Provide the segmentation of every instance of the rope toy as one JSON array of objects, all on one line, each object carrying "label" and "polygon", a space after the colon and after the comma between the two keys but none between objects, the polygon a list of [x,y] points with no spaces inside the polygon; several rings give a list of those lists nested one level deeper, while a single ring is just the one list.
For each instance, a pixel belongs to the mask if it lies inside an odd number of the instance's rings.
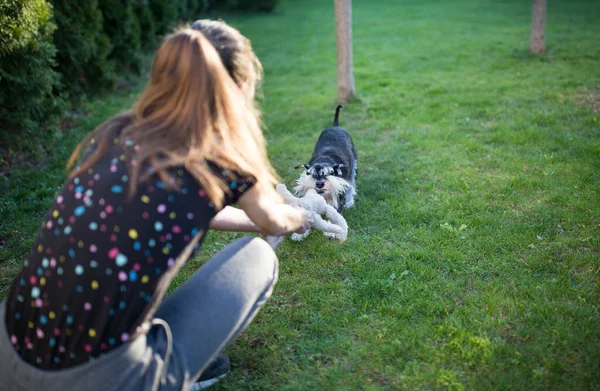
[{"label": "rope toy", "polygon": [[[304,196],[300,198],[296,197],[288,190],[284,184],[277,184],[276,190],[288,205],[303,208],[313,213],[313,222],[311,227],[324,232],[325,236],[344,242],[347,238],[348,228],[345,218],[333,207],[326,203],[325,199],[321,196],[313,189],[308,190]],[[310,227],[304,234],[293,233],[291,237],[293,241],[302,241],[311,233]],[[274,237],[268,237],[266,241],[275,246],[281,243],[281,239]],[[322,218],[323,214],[329,221]]]}]

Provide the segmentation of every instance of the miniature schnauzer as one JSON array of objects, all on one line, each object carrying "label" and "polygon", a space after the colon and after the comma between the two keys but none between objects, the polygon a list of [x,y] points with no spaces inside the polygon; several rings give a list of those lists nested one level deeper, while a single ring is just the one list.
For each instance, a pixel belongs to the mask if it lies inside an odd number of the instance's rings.
[{"label": "miniature schnauzer", "polygon": [[341,213],[343,209],[353,206],[356,193],[357,153],[350,134],[343,128],[339,126],[339,111],[344,106],[338,105],[335,112],[333,126],[324,130],[321,134],[316,144],[311,158],[308,164],[302,164],[295,167],[306,169],[297,181],[294,189],[296,197],[302,197],[310,189],[314,189],[324,197],[326,201]]}]

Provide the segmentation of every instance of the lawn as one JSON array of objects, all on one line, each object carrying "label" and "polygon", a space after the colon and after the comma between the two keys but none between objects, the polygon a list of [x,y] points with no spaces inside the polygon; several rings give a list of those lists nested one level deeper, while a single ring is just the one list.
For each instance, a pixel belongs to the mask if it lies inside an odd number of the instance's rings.
[{"label": "lawn", "polygon": [[[355,73],[359,98],[342,110],[340,123],[352,133],[359,155],[358,196],[356,206],[345,213],[350,229],[349,239],[340,245],[315,232],[303,243],[287,241],[279,248],[280,278],[274,294],[249,329],[227,350],[234,369],[218,388],[229,390],[478,389],[587,390],[600,388],[600,3],[596,1],[548,1],[547,54],[536,57],[527,54],[531,2],[479,0],[428,1],[354,0]],[[249,37],[265,68],[263,107],[270,157],[288,186],[299,173],[293,167],[307,161],[320,131],[332,122],[336,91],[336,63],[332,0],[288,0],[276,15],[218,14]],[[83,105],[84,112],[47,159],[32,167],[22,162],[0,181],[0,298],[30,246],[43,215],[64,176],[63,168],[70,151],[86,132],[111,115],[129,107],[143,86],[144,79],[134,79],[131,87]],[[179,285],[211,255],[239,235],[211,233],[201,254],[190,262],[172,285]]]}]

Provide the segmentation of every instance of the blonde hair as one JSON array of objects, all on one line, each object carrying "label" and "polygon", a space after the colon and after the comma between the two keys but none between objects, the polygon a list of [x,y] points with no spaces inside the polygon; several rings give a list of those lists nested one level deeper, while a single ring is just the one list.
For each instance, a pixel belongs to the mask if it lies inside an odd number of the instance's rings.
[{"label": "blonde hair", "polygon": [[[137,145],[135,155],[137,164],[130,166],[130,196],[134,194],[137,184],[147,179],[154,172],[168,185],[168,169],[182,164],[204,189],[212,202],[221,208],[224,196],[230,192],[228,185],[211,167],[211,163],[225,170],[229,170],[253,177],[257,182],[276,183],[276,174],[267,157],[265,140],[261,128],[259,111],[254,102],[254,92],[257,82],[261,80],[262,69],[247,40],[246,46],[241,55],[246,57],[246,61],[238,60],[235,67],[246,67],[241,73],[246,79],[237,83],[228,72],[215,48],[200,31],[188,28],[182,28],[166,38],[156,54],[152,67],[149,83],[131,112],[118,115],[98,127],[78,146],[71,157],[68,167],[72,167],[82,150],[94,139],[96,146],[94,152],[79,166],[69,174],[71,178],[85,171],[96,163],[112,148],[115,138],[122,144],[127,141]],[[243,83],[250,93],[244,93],[240,87]],[[145,167],[154,169],[142,171]]]}]

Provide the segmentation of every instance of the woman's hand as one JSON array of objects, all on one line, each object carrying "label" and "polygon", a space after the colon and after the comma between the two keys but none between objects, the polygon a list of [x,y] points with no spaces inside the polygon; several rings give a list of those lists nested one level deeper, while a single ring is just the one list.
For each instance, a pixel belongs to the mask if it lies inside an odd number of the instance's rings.
[{"label": "woman's hand", "polygon": [[293,232],[297,233],[302,234],[309,230],[314,223],[314,217],[313,213],[305,209],[298,208],[299,210],[303,212],[301,227],[297,230]]},{"label": "woman's hand", "polygon": [[300,208],[295,208],[285,204],[277,192],[269,185],[263,185],[257,183],[240,197],[239,204],[253,223],[257,225],[263,234],[274,236],[280,236],[296,232],[305,232],[311,225],[313,221],[312,214],[304,209]]}]

